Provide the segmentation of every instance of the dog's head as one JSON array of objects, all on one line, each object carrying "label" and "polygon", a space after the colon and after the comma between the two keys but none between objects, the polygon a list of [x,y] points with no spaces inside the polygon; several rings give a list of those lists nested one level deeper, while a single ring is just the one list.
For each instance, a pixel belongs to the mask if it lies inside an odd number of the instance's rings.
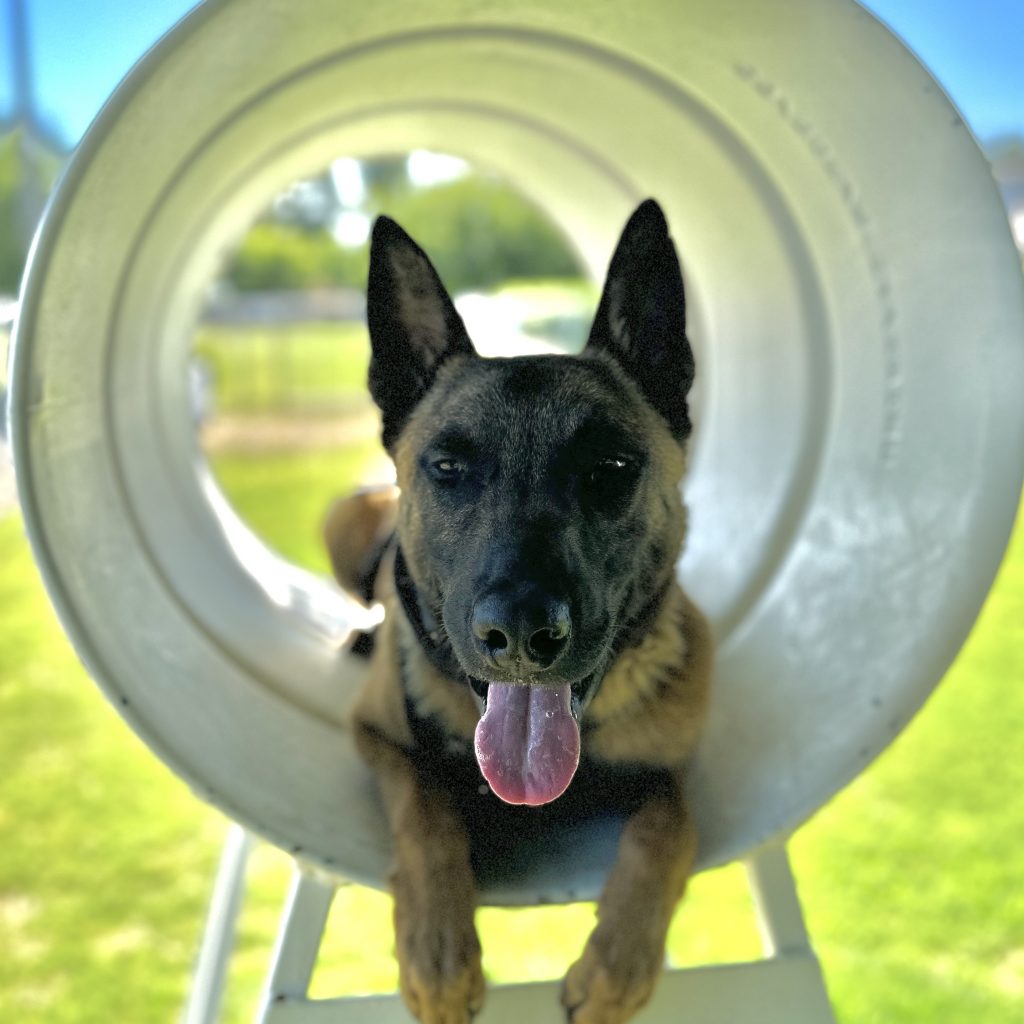
[{"label": "dog's head", "polygon": [[[398,225],[382,216],[374,227],[368,291],[368,318],[372,347],[369,386],[382,415],[384,444],[394,459],[400,487],[399,543],[419,597],[487,710],[477,735],[477,758],[499,796],[521,802],[544,802],[561,792],[573,773],[567,766],[573,744],[578,755],[576,722],[617,653],[640,639],[670,581],[686,529],[680,487],[690,426],[686,399],[695,371],[685,331],[685,301],[678,260],[659,205],[649,199],[632,214],[617,246],[587,344],[581,356],[479,357],[446,290],[426,255]],[[509,740],[509,733],[548,729],[538,748],[551,766],[513,770],[514,782],[495,784],[488,761],[526,759],[533,739]]]}]

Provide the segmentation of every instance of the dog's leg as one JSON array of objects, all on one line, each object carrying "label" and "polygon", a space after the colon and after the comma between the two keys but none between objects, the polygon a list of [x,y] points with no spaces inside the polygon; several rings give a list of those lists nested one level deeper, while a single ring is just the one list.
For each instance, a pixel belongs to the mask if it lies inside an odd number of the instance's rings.
[{"label": "dog's leg", "polygon": [[618,855],[598,905],[598,923],[589,938],[581,958],[568,970],[561,999],[573,1024],[621,1024],[649,1000],[663,963],[666,935],[676,904],[682,895],[695,858],[697,838],[685,808],[680,786],[673,783],[646,801],[625,824]]},{"label": "dog's leg", "polygon": [[474,923],[476,896],[467,834],[446,793],[416,768],[405,752],[370,729],[357,729],[357,743],[362,754],[377,772],[395,845],[395,864],[391,878],[401,993],[411,1012],[424,1024],[466,1024],[480,1008],[485,997],[480,946]]}]

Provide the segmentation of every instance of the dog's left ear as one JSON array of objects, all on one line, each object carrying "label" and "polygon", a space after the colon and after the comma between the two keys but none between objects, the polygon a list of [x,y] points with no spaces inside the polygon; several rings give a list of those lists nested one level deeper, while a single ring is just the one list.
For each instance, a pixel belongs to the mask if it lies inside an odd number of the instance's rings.
[{"label": "dog's left ear", "polygon": [[639,205],[627,223],[615,251],[587,345],[587,351],[603,350],[611,354],[638,384],[647,399],[668,422],[675,436],[682,441],[691,431],[686,398],[694,378],[694,358],[685,331],[685,297],[679,262],[662,209],[652,198]]},{"label": "dog's left ear", "polygon": [[466,329],[437,273],[424,252],[396,222],[383,215],[376,220],[372,234],[367,295],[367,318],[372,350],[368,381],[370,392],[382,415],[384,446],[390,450],[410,413],[429,389],[442,362],[457,354],[476,355]]}]

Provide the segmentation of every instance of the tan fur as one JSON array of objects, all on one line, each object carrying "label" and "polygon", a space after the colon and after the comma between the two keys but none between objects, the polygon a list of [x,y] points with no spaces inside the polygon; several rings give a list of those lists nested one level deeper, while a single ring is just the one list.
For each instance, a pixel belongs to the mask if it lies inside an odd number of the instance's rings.
[{"label": "tan fur", "polygon": [[368,556],[376,545],[386,540],[394,530],[397,513],[398,490],[394,487],[383,487],[375,490],[366,490],[336,501],[330,507],[324,521],[323,535],[334,575],[340,585],[350,592],[356,592]]},{"label": "tan fur", "polygon": [[642,753],[644,762],[676,767],[683,763],[693,750],[706,710],[711,664],[710,631],[702,614],[677,585],[672,584],[649,634],[638,645],[623,652],[610,668],[586,715],[596,726],[588,738],[588,751],[594,756],[611,762],[635,760]]},{"label": "tan fur", "polygon": [[377,774],[395,845],[391,884],[394,897],[394,920],[401,992],[410,1011],[425,1024],[466,1024],[483,1003],[484,991],[480,946],[474,926],[475,892],[467,835],[445,792],[424,782],[408,751],[366,725],[358,725],[355,732],[358,749]]},{"label": "tan fur", "polygon": [[682,801],[659,795],[647,801],[627,822],[619,845],[618,856],[598,903],[598,921],[579,960],[570,968],[563,987],[562,1000],[573,1024],[621,1024],[649,1000],[662,966],[666,936],[676,904],[682,895],[696,854],[696,835]]}]

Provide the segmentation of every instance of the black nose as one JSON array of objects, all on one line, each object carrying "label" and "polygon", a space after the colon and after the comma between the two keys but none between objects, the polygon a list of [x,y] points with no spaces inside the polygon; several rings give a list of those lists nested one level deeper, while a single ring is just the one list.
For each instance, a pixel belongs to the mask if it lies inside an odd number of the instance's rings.
[{"label": "black nose", "polygon": [[534,673],[551,668],[564,651],[571,633],[571,617],[566,601],[534,594],[522,595],[516,598],[492,592],[479,600],[474,607],[471,624],[479,652],[490,664],[508,672]]}]

